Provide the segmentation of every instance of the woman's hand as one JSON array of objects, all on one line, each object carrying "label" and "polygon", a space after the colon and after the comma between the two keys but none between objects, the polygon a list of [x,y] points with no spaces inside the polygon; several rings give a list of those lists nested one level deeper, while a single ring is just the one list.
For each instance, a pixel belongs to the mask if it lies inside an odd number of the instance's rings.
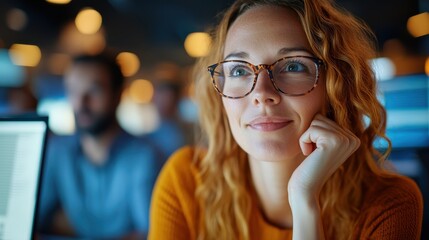
[{"label": "woman's hand", "polygon": [[357,150],[360,145],[360,141],[353,133],[346,129],[343,129],[330,119],[319,114],[317,114],[313,120],[309,128],[304,132],[299,141],[303,154],[307,157],[296,169],[293,173],[289,182],[288,187],[289,195],[293,195],[297,194],[312,197],[318,198],[320,191],[324,184],[331,175]]},{"label": "woman's hand", "polygon": [[291,177],[288,184],[288,189],[289,203],[292,211],[293,221],[293,240],[304,239],[309,239],[314,240],[325,239],[319,203],[319,194],[323,186],[329,177],[357,150],[360,145],[360,140],[349,130],[343,129],[330,119],[318,114],[315,117],[310,126],[300,138],[300,146],[304,155],[307,156],[301,164],[296,168]]}]

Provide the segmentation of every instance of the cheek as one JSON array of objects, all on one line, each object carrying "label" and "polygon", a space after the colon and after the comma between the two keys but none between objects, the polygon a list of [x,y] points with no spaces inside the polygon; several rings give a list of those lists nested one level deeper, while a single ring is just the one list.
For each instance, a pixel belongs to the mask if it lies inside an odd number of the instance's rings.
[{"label": "cheek", "polygon": [[101,111],[111,108],[112,105],[113,107],[113,97],[103,93],[98,93],[96,94],[91,94],[90,97],[91,106],[96,109]]},{"label": "cheek", "polygon": [[244,108],[238,99],[228,99],[224,98],[222,99],[224,108],[232,131],[234,132],[240,125],[240,123],[242,112]]},{"label": "cheek", "polygon": [[[305,131],[310,125],[315,116],[315,115],[319,113],[324,114],[325,110],[325,103],[324,92],[322,91],[315,91],[314,94],[310,94],[306,96],[303,96],[303,98],[293,103],[292,104],[294,108],[296,113],[299,115],[301,122],[301,127],[302,131]],[[321,90],[323,89],[318,89]]]}]

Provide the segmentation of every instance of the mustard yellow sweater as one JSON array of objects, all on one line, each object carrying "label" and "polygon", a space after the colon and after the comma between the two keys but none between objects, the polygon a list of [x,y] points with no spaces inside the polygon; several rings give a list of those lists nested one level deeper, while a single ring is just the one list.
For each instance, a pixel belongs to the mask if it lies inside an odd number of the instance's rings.
[{"label": "mustard yellow sweater", "polygon": [[[153,194],[151,210],[149,240],[193,240],[197,239],[200,210],[194,194],[198,184],[198,170],[192,162],[193,156],[193,148],[187,147],[176,152],[168,161],[159,175]],[[391,179],[389,185],[374,186],[368,192],[353,234],[353,239],[375,239],[379,240],[402,239],[420,239],[423,209],[423,202],[421,194],[415,183],[410,179],[400,176]],[[281,229],[274,226],[265,220],[257,204],[253,204],[249,222],[250,236],[252,240],[283,240],[292,239],[292,229]]]}]

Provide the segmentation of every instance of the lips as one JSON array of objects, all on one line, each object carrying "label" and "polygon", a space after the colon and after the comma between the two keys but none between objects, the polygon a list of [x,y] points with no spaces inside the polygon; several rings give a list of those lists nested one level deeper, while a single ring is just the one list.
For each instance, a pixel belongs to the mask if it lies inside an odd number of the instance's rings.
[{"label": "lips", "polygon": [[285,127],[290,124],[292,120],[286,118],[276,117],[258,117],[247,124],[247,126],[255,130],[262,131],[274,131]]}]

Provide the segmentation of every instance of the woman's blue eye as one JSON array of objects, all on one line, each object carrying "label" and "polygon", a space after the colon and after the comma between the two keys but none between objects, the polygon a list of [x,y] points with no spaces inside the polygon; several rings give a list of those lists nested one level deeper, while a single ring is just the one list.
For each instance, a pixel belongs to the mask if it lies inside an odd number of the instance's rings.
[{"label": "woman's blue eye", "polygon": [[245,73],[244,69],[237,69],[232,72],[232,76],[241,76],[245,74]]},{"label": "woman's blue eye", "polygon": [[248,69],[247,69],[243,67],[236,67],[234,68],[230,71],[230,75],[231,77],[235,77],[246,76],[250,74]]},{"label": "woman's blue eye", "polygon": [[306,69],[305,65],[297,62],[293,63],[290,63],[286,65],[285,70],[285,71],[290,72],[301,72],[306,70]]}]

